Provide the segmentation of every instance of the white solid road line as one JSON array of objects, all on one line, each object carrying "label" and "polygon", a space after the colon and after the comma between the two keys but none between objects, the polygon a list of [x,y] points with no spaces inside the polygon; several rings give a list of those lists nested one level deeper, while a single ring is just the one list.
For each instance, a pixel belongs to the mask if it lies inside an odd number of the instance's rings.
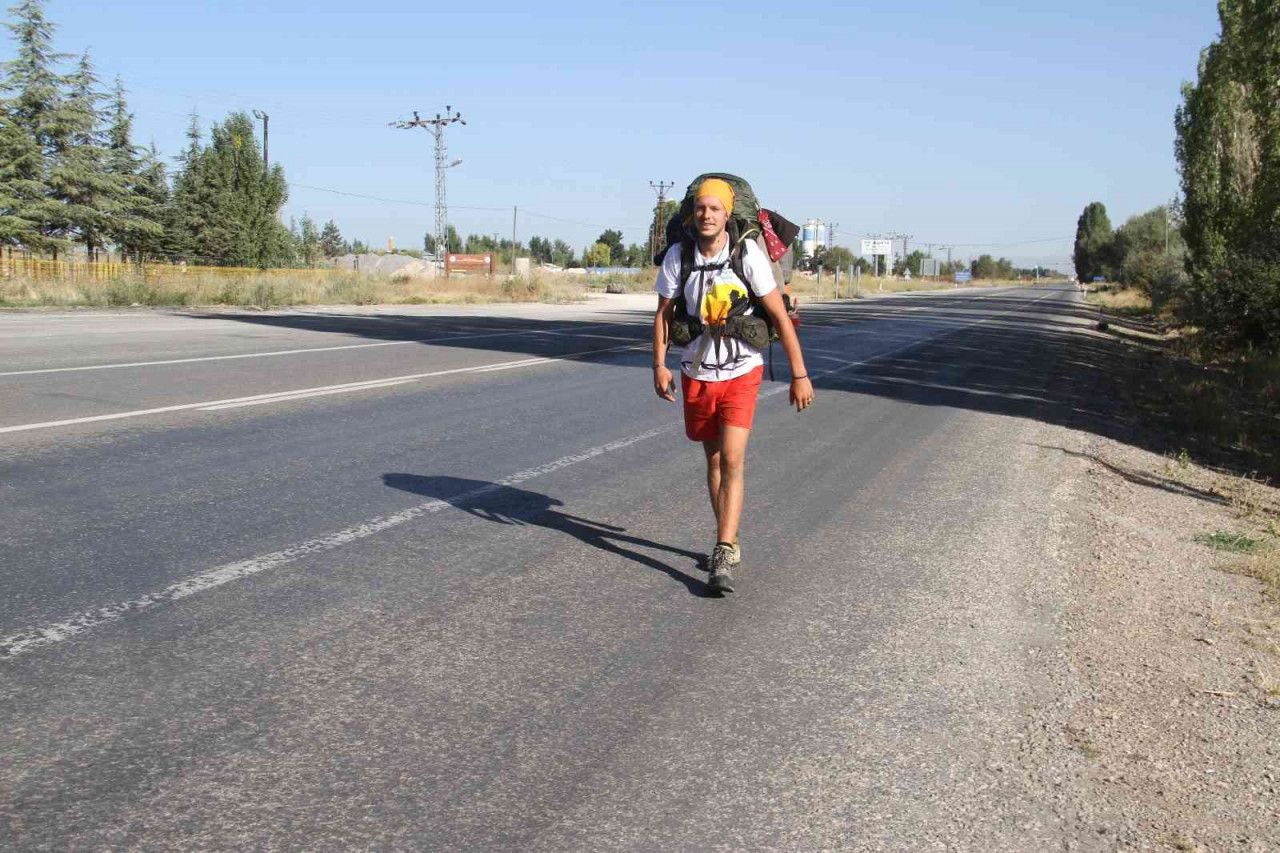
[{"label": "white solid road line", "polygon": [[[519,334],[555,335],[565,337],[610,337],[599,335],[580,333],[578,329],[569,328],[542,330],[534,332],[514,328],[487,331],[483,333],[456,335],[433,338],[316,347],[249,353],[146,361],[35,369],[0,372],[0,377],[10,377],[72,372],[118,369],[258,358],[415,344],[426,345],[462,340],[471,340]],[[617,324],[597,324],[578,328],[584,329],[597,328]],[[615,339],[626,340],[630,338],[619,337]]]},{"label": "white solid road line", "polygon": [[536,358],[390,377],[336,385],[299,389],[241,397],[191,403],[37,423],[0,427],[0,434],[19,432],[193,410],[216,410],[241,406],[280,402],[308,397],[350,392],[401,384],[429,378],[466,373],[494,372],[574,359],[584,356],[640,348],[633,345],[625,345],[550,357]]},{"label": "white solid road line", "polygon": [[325,352],[354,349],[393,346],[420,342],[416,341],[391,341],[382,342],[249,353],[121,363],[113,363],[53,368],[46,368],[0,372],[0,377],[9,377],[71,372],[104,370],[228,360],[259,358],[317,352]]}]

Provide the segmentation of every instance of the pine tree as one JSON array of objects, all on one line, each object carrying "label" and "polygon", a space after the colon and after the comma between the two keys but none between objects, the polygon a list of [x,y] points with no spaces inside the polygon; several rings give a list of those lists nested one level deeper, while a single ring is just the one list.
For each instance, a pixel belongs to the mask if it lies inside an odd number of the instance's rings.
[{"label": "pine tree", "polygon": [[136,256],[155,253],[159,247],[162,228],[158,221],[162,205],[167,198],[167,186],[163,186],[163,170],[159,172],[160,185],[156,186],[155,160],[148,165],[149,172],[144,174],[143,163],[132,140],[132,115],[128,110],[122,81],[117,77],[111,103],[111,122],[107,135],[106,170],[124,186],[126,193],[123,206],[111,225],[110,236],[124,254]]},{"label": "pine tree", "polygon": [[178,167],[169,201],[162,213],[161,220],[164,230],[163,246],[170,259],[195,260],[195,235],[201,231],[212,215],[208,197],[200,174],[203,140],[198,113],[193,111],[189,119],[186,135],[187,145],[177,159]]},{"label": "pine tree", "polygon": [[212,128],[208,146],[201,146],[198,122],[194,117],[188,136],[191,143],[181,159],[182,169],[175,181],[173,208],[182,249],[191,259],[210,264],[267,267],[291,263],[294,253],[288,232],[278,221],[277,215],[287,198],[287,188],[282,167],[277,164],[264,176],[263,159],[254,134],[254,125],[246,113],[236,112]]},{"label": "pine tree", "polygon": [[14,93],[13,112],[17,121],[35,138],[43,153],[51,154],[57,139],[65,133],[59,126],[59,111],[62,79],[55,69],[56,63],[68,57],[53,50],[52,42],[55,26],[44,17],[44,0],[24,0],[8,10],[15,20],[6,24],[17,40],[17,57],[6,63],[5,89]]},{"label": "pine tree", "polygon": [[155,229],[142,229],[132,237],[133,244],[124,243],[125,248],[145,258],[155,258],[171,256],[171,245],[173,237],[169,230],[170,213],[172,209],[172,197],[166,168],[153,142],[139,162],[136,184],[134,189],[140,204],[145,203],[146,214],[154,225]]},{"label": "pine tree", "polygon": [[[47,158],[51,156],[58,139],[65,135],[61,115],[61,78],[54,65],[66,57],[54,51],[52,44],[54,26],[45,18],[43,0],[24,0],[8,10],[14,19],[6,24],[17,44],[15,59],[6,62],[3,89],[12,95],[4,119],[4,170],[7,176],[5,194],[18,205],[8,213],[11,231],[17,227],[22,233],[21,243],[34,250],[56,252],[61,244],[53,220],[57,207],[49,198]],[[35,232],[19,227],[18,221],[36,223]]]},{"label": "pine tree", "polygon": [[37,142],[14,118],[10,104],[4,102],[0,107],[0,246],[21,246],[31,249],[47,249],[40,229],[41,215],[47,204],[44,183],[42,179],[43,159]]},{"label": "pine tree", "polygon": [[87,256],[92,260],[121,222],[127,218],[130,193],[127,177],[111,172],[108,167],[108,151],[102,126],[101,95],[88,53],[81,56],[76,72],[68,79],[70,88],[59,111],[63,133],[56,139],[48,185],[60,206],[52,221],[61,233],[84,244]]},{"label": "pine tree", "polygon": [[346,245],[336,223],[331,219],[324,225],[319,239],[322,252],[324,257],[333,258],[345,253]]}]

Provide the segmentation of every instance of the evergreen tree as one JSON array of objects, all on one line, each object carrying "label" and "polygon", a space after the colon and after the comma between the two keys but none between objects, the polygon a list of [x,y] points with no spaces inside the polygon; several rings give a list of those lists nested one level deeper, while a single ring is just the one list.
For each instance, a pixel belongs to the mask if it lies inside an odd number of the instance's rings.
[{"label": "evergreen tree", "polygon": [[108,170],[108,152],[102,127],[101,94],[97,89],[97,82],[88,53],[81,56],[76,72],[69,78],[70,89],[60,111],[65,134],[57,138],[48,180],[54,198],[60,204],[52,222],[64,236],[73,238],[84,244],[87,256],[92,260],[121,221],[126,220],[130,193],[127,177]]},{"label": "evergreen tree", "polygon": [[[43,0],[24,0],[8,10],[14,19],[6,24],[17,42],[15,59],[5,63],[3,89],[12,95],[4,120],[5,125],[13,124],[16,129],[6,128],[3,144],[6,148],[3,168],[7,176],[5,195],[17,205],[7,213],[11,235],[21,230],[23,244],[32,249],[56,252],[61,245],[54,219],[57,207],[49,198],[47,159],[52,156],[59,139],[65,136],[61,106],[61,78],[54,65],[66,57],[54,51],[52,44],[54,26],[45,18]],[[19,225],[19,221],[35,223],[38,229],[34,232]]]},{"label": "evergreen tree", "polygon": [[177,159],[178,170],[174,177],[169,201],[162,213],[161,220],[163,225],[165,254],[172,259],[195,260],[195,236],[212,217],[211,201],[200,175],[202,161],[203,139],[198,115],[193,111],[189,119],[186,135],[187,145]]},{"label": "evergreen tree", "polygon": [[263,159],[254,134],[254,123],[244,112],[235,112],[211,130],[209,145],[202,147],[198,123],[194,116],[188,135],[189,145],[181,159],[182,169],[175,181],[173,205],[182,248],[191,259],[217,265],[270,267],[291,263],[295,252],[287,230],[278,222],[278,212],[287,199],[287,188],[282,167],[276,164],[264,177]]},{"label": "evergreen tree", "polygon": [[0,246],[20,246],[37,250],[47,248],[40,226],[42,216],[47,204],[45,185],[42,179],[43,159],[37,142],[14,117],[10,104],[4,102],[0,107]]},{"label": "evergreen tree", "polygon": [[424,233],[424,251],[429,255],[434,255],[436,251],[436,238],[434,234],[430,232]]},{"label": "evergreen tree", "polygon": [[62,79],[55,69],[56,63],[68,57],[53,50],[52,42],[55,26],[44,17],[44,0],[24,0],[8,10],[14,19],[6,24],[17,42],[17,57],[6,63],[5,89],[16,95],[12,104],[15,118],[36,140],[43,153],[51,155],[58,139],[65,134],[59,115]]},{"label": "evergreen tree", "polygon": [[111,103],[111,123],[107,132],[106,170],[124,186],[127,192],[122,208],[115,217],[110,229],[110,236],[124,254],[138,257],[157,254],[161,246],[162,228],[158,220],[168,195],[163,169],[153,150],[149,161],[143,161],[132,141],[132,115],[128,110],[122,81],[117,77]]},{"label": "evergreen tree", "polygon": [[325,258],[334,258],[345,253],[347,246],[335,222],[331,219],[324,225],[319,238],[321,251]]},{"label": "evergreen tree", "polygon": [[170,218],[172,209],[172,195],[165,165],[153,143],[140,159],[135,187],[139,216],[145,214],[155,227],[139,229],[126,241],[122,243],[122,248],[146,258],[168,257],[172,255],[171,247],[172,237],[167,224]]}]

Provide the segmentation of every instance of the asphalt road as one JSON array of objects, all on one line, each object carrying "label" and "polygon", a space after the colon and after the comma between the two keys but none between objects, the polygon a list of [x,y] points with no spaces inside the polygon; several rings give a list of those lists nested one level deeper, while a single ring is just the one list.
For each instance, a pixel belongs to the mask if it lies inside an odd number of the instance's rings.
[{"label": "asphalt road", "polygon": [[677,411],[649,389],[648,318],[637,302],[479,309],[0,315],[0,585],[0,847],[7,849],[691,849],[696,848],[1033,849],[1060,844],[1062,807],[1028,761],[1029,708],[1046,699],[1039,674],[1053,645],[1054,606],[1039,591],[1056,546],[1052,500],[1057,458],[1035,440],[1042,427],[1088,417],[1061,371],[1079,298],[1071,288],[1044,287],[905,296],[807,307],[802,335],[818,401],[803,415],[786,406],[786,358],[776,353],[777,382],[766,381],[751,444],[740,591],[728,599],[709,598],[697,558],[713,541],[698,449],[684,440]]}]

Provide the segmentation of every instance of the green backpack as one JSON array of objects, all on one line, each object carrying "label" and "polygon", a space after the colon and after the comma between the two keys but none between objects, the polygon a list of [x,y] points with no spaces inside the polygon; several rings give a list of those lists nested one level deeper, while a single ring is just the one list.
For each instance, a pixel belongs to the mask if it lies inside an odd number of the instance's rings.
[{"label": "green backpack", "polygon": [[[678,290],[670,332],[671,343],[686,345],[704,331],[700,318],[689,312],[684,295],[684,286],[694,268],[696,239],[693,227],[693,216],[697,189],[706,179],[721,179],[734,190],[734,206],[726,227],[730,241],[729,266],[746,287],[749,298],[733,306],[725,333],[743,340],[760,350],[779,337],[772,321],[747,281],[743,263],[746,241],[756,241],[766,253],[759,215],[762,209],[750,184],[739,176],[726,173],[705,173],[695,178],[688,186],[679,207],[666,224],[666,245],[654,258],[654,263],[660,266],[669,248],[680,245],[681,261]],[[767,211],[780,240],[789,245],[799,231],[797,227],[773,211]],[[773,260],[774,276],[780,287],[784,282],[781,267]],[[789,314],[793,311],[789,295],[783,294],[783,300]],[[745,316],[746,308],[752,308],[752,316]]]}]

